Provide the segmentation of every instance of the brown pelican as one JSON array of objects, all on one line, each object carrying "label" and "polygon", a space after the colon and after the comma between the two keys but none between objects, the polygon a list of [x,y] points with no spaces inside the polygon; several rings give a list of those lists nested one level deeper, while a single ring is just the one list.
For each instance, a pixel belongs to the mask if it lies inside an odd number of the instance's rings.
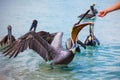
[{"label": "brown pelican", "polygon": [[[13,42],[11,46],[4,51],[3,54],[5,54],[6,57],[7,55],[11,57],[9,58],[14,57],[16,57],[18,54],[22,52],[28,48],[32,49],[33,50],[37,53],[46,61],[51,61],[51,63],[49,64],[54,65],[66,65],[70,63],[73,59],[75,54],[76,48],[75,46],[73,47],[69,50],[65,50],[62,46],[62,40],[63,32],[57,32],[52,41],[51,44],[50,44],[40,36],[35,31],[31,31],[27,33],[14,42]],[[78,32],[75,31],[80,31],[81,29],[87,25],[91,25],[93,23],[85,23],[83,24],[79,24],[77,29],[77,26],[73,28],[73,31],[71,32],[72,38],[71,38],[75,45],[75,43]]]},{"label": "brown pelican", "polygon": [[[95,4],[94,3],[91,7],[90,5],[90,9],[92,13],[90,14],[88,14],[84,17],[87,18],[91,18],[95,17],[98,12],[96,9],[94,9]],[[82,15],[78,16],[80,18],[85,14],[80,14]]]},{"label": "brown pelican", "polygon": [[8,30],[8,34],[4,37],[3,38],[2,40],[1,38],[0,44],[2,47],[8,45],[8,44],[12,44],[15,40],[15,38],[12,34],[12,26],[10,25],[9,24],[7,28]]},{"label": "brown pelican", "polygon": [[[83,20],[81,19],[85,19],[84,18],[90,11],[91,10],[87,10],[85,13],[80,19],[77,23],[75,23],[73,27],[71,28],[73,28],[72,31],[73,32],[74,32],[74,33],[71,34],[73,34],[76,33],[76,31],[75,33],[74,30],[74,28],[79,25],[79,26],[82,26],[78,24],[81,24],[79,23]],[[66,44],[66,49],[68,49],[68,50],[72,48],[74,45],[74,43],[73,43],[71,38],[68,38]],[[85,50],[86,48],[86,47],[77,37],[77,42],[76,40],[77,44],[80,44]],[[79,45],[75,45],[77,46],[76,51],[79,52],[80,52],[80,50]],[[79,30],[78,28],[77,30]],[[75,34],[75,35],[76,35],[77,34]]]},{"label": "brown pelican", "polygon": [[100,44],[99,40],[95,37],[94,32],[93,28],[94,30],[94,26],[93,25],[95,24],[91,25],[90,26],[90,31],[89,29],[90,35],[88,36],[87,37],[84,43],[84,44],[88,46],[93,46],[100,45]]}]

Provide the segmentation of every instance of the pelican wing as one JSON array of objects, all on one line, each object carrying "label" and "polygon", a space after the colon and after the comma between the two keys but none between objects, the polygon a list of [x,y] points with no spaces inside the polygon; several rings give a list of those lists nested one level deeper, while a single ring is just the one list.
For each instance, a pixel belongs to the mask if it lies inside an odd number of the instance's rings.
[{"label": "pelican wing", "polygon": [[12,37],[12,43],[16,40],[14,36],[12,34],[11,39]]},{"label": "pelican wing", "polygon": [[[2,46],[9,44],[8,39],[8,35],[5,36],[1,39],[0,44]],[[14,36],[12,34],[11,39],[13,43],[15,40],[16,40]]]},{"label": "pelican wing", "polygon": [[7,43],[8,36],[7,38],[7,36],[9,35],[4,36],[1,40],[0,43],[1,46],[5,45],[5,43]]},{"label": "pelican wing", "polygon": [[72,48],[73,45],[72,42],[71,38],[68,38],[66,42],[66,49],[68,49],[68,50]]},{"label": "pelican wing", "polygon": [[40,36],[50,44],[51,44],[51,43],[53,40],[56,34],[57,33],[51,33],[44,31],[39,31],[41,32],[36,33]]},{"label": "pelican wing", "polygon": [[63,32],[58,32],[54,38],[51,44],[52,47],[53,45],[54,49],[59,50],[64,50],[63,45],[62,47],[62,42]]},{"label": "pelican wing", "polygon": [[87,22],[89,23],[85,23],[77,25],[72,27],[71,36],[72,39],[75,44],[78,34],[85,26],[93,24],[92,22]]},{"label": "pelican wing", "polygon": [[29,48],[35,51],[46,61],[50,60],[54,58],[56,53],[57,53],[49,43],[48,43],[37,34],[38,33],[32,32],[28,32],[28,33],[19,38],[17,41],[13,42],[13,44],[8,48],[6,49],[8,50],[6,50],[2,53],[6,55],[5,56],[9,55],[11,57],[9,58],[14,57],[15,57],[21,52],[22,52],[28,48]]}]

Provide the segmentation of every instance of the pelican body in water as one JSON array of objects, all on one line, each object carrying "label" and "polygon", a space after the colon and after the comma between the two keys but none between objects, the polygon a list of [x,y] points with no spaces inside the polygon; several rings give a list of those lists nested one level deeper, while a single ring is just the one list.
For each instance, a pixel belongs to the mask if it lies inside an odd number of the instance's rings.
[{"label": "pelican body in water", "polygon": [[[95,5],[94,3],[91,7],[90,5],[91,14],[87,14],[85,17],[85,18],[89,18],[90,19],[94,17],[95,17],[98,12],[94,7]],[[82,15],[78,16],[80,18],[85,14],[80,14]]]},{"label": "pelican body in water", "polygon": [[[6,57],[7,55],[11,57],[9,58],[14,57],[16,57],[18,54],[22,52],[28,48],[33,50],[37,53],[47,62],[47,61],[51,61],[51,63],[49,63],[53,66],[54,65],[66,65],[70,63],[73,59],[76,52],[76,47],[72,47],[71,49],[67,50],[65,50],[62,46],[62,40],[63,32],[57,32],[54,37],[54,38],[51,43],[49,43],[44,39],[42,38],[44,37],[39,36],[39,34],[34,31],[30,31],[24,35],[14,42],[13,42],[11,46],[7,47],[7,49],[2,53],[5,54]],[[80,24],[79,27],[80,25],[79,30],[80,28],[79,32],[81,29],[81,28],[85,27],[87,25],[91,25],[91,23],[87,23],[85,24]],[[76,36],[76,33],[75,35],[73,34],[71,35]],[[76,29],[78,29],[77,27]],[[73,39],[72,37],[71,39]]]},{"label": "pelican body in water", "polygon": [[13,43],[16,39],[15,38],[12,34],[12,26],[10,25],[9,24],[7,28],[8,30],[8,34],[4,37],[3,38],[2,40],[1,38],[0,44],[2,47]]},{"label": "pelican body in water", "polygon": [[90,35],[88,36],[87,37],[84,43],[84,44],[88,46],[95,46],[100,45],[100,44],[99,40],[95,37],[94,32],[93,28],[94,30],[94,26],[93,25],[95,24],[91,25],[90,26],[90,31],[89,29]]}]

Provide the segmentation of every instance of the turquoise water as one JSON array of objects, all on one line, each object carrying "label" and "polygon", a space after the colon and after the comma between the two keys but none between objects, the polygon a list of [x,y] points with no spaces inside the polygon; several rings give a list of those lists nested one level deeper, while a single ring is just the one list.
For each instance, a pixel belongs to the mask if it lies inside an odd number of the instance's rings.
[{"label": "turquoise water", "polygon": [[[19,57],[11,59],[7,58],[9,57],[4,57],[1,53],[0,56],[0,80],[3,78],[6,80],[92,80],[120,80],[120,36],[119,38],[120,32],[120,11],[117,11],[110,13],[103,18],[99,18],[98,16],[95,22],[95,28],[94,26],[95,35],[99,40],[101,43],[101,45],[97,47],[87,47],[87,49],[86,50],[81,47],[81,53],[77,53],[73,61],[69,64],[69,68],[65,69],[61,68],[56,68],[52,70],[49,70],[50,66],[37,54],[33,51],[28,49],[22,53],[17,56]],[[78,16],[88,10],[89,6],[94,3],[96,3],[96,7],[99,11],[100,10],[109,6],[119,1],[119,0],[107,0],[54,0],[0,0],[0,39],[7,33],[6,29],[8,25],[12,25],[13,29],[13,35],[17,38],[21,36],[26,33],[31,25],[33,19],[37,19],[39,23],[38,22],[38,26],[37,31],[43,30],[51,32],[57,32],[61,31],[64,32],[63,41],[63,45],[65,48],[65,42],[66,40],[70,35],[71,26],[76,22],[78,21],[77,15]],[[79,40],[84,41],[89,33],[88,32],[88,26],[81,31],[79,35]]]}]

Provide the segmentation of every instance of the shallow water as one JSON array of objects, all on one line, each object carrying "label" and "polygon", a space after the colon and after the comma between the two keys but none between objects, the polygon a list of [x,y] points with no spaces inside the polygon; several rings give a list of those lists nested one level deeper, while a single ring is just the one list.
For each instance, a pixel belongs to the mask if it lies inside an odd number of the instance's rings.
[{"label": "shallow water", "polygon": [[[88,47],[85,51],[81,46],[81,53],[77,53],[74,59],[68,66],[70,68],[56,68],[52,70],[50,70],[50,68],[49,64],[44,61],[40,56],[33,51],[28,49],[22,53],[18,55],[18,57],[11,59],[0,54],[0,80],[3,78],[6,80],[92,80],[90,79],[97,80],[120,80],[120,37],[119,39],[120,31],[120,20],[119,22],[120,16],[120,11],[114,11],[116,12],[109,13],[106,17],[102,18],[97,17],[96,21],[95,22],[95,28],[94,26],[95,35],[99,40],[101,43],[101,45],[97,47]],[[8,25],[12,25],[13,29],[13,35],[17,38],[26,33],[31,25],[33,19],[37,19],[39,23],[38,26],[37,31],[43,30],[51,32],[56,32],[60,31],[64,32],[63,41],[63,47],[65,47],[65,42],[66,40],[70,35],[71,26],[76,22],[78,21],[77,15],[78,16],[83,13],[88,9],[91,4],[96,3],[96,7],[99,11],[100,10],[109,6],[115,3],[120,0],[111,0],[108,4],[108,0],[55,0],[33,0],[20,0],[9,0],[11,1],[5,0],[0,0],[0,32],[0,39],[7,33],[6,29]],[[84,41],[88,34],[88,26],[81,31],[79,35],[79,40]]]}]

